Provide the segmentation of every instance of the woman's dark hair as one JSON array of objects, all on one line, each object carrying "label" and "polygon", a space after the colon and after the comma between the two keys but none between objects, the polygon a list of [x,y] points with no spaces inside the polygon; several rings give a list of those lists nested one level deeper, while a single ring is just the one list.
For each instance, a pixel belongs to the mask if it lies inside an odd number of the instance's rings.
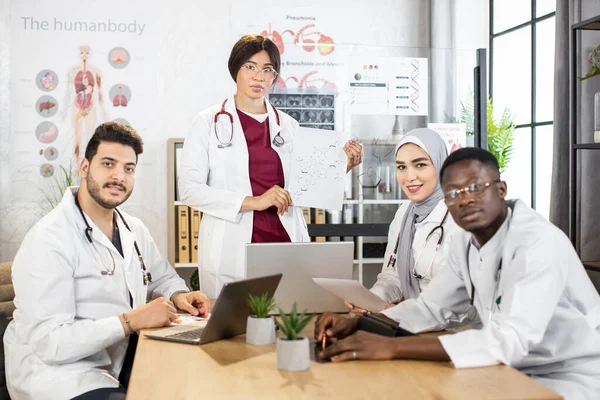
[{"label": "woman's dark hair", "polygon": [[101,142],[107,142],[118,143],[132,148],[136,155],[136,162],[139,154],[143,153],[143,141],[136,131],[131,127],[115,122],[107,122],[98,126],[87,145],[85,152],[85,158],[91,162],[92,158],[97,154],[98,148]]},{"label": "woman's dark hair", "polygon": [[267,38],[261,35],[244,35],[233,47],[229,58],[228,65],[229,71],[234,81],[236,81],[237,74],[242,65],[248,61],[253,55],[263,50],[267,52],[271,60],[273,67],[279,76],[280,68],[280,53],[274,42]]}]

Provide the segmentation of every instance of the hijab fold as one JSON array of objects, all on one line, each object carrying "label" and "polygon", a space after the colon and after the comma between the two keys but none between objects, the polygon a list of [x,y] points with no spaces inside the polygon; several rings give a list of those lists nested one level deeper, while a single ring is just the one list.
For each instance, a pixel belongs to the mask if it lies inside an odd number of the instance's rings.
[{"label": "hijab fold", "polygon": [[443,163],[447,157],[447,149],[444,141],[435,131],[424,128],[410,130],[401,140],[396,149],[396,155],[400,147],[408,143],[412,143],[418,146],[428,154],[436,171],[437,181],[433,193],[426,199],[418,203],[411,202],[404,214],[401,225],[397,251],[397,269],[401,284],[401,289],[404,299],[417,298],[420,294],[418,282],[413,276],[414,260],[412,248],[416,229],[416,223],[422,222],[435,208],[443,197],[443,193],[440,185],[439,172]]}]

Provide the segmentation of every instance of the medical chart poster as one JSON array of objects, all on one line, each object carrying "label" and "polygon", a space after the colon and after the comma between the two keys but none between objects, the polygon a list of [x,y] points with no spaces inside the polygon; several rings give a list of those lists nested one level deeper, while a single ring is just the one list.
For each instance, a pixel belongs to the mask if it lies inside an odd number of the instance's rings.
[{"label": "medical chart poster", "polygon": [[107,121],[118,121],[134,127],[143,138],[148,132],[149,121],[147,116],[155,112],[152,58],[151,39],[152,19],[149,11],[139,3],[108,0],[101,3],[77,2],[36,2],[34,8],[31,1],[11,1],[11,57],[10,61],[11,79],[11,179],[14,189],[11,194],[14,201],[33,201],[60,200],[57,183],[64,181],[66,173],[72,174],[83,157],[87,143],[98,125]]},{"label": "medical chart poster", "polygon": [[246,34],[261,34],[271,39],[277,46],[281,55],[281,73],[275,82],[276,89],[301,89],[305,88],[334,90],[338,92],[346,87],[347,82],[344,75],[346,58],[349,50],[349,46],[338,46],[338,42],[344,42],[349,33],[351,27],[341,22],[346,11],[342,9],[308,8],[287,8],[267,7],[256,14],[256,6],[249,3],[232,6],[232,38],[234,42]]},{"label": "medical chart poster", "polygon": [[429,94],[428,81],[428,60],[425,58],[414,58],[394,57],[387,60],[389,91],[389,113],[395,115],[428,115],[428,100]]},{"label": "medical chart poster", "polygon": [[453,152],[466,146],[466,124],[438,123],[430,123],[426,126],[430,129],[437,132],[442,138],[446,144],[448,154],[451,154]]},{"label": "medical chart poster", "polygon": [[350,109],[353,114],[388,114],[388,73],[384,59],[372,59],[366,58],[361,60],[350,63],[349,74],[349,91]]}]

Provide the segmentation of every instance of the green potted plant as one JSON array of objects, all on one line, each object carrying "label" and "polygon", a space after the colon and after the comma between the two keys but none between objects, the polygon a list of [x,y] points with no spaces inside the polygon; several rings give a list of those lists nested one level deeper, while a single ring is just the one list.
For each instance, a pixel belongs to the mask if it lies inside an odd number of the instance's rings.
[{"label": "green potted plant", "polygon": [[277,339],[276,349],[277,353],[277,363],[278,369],[289,371],[301,371],[309,368],[310,360],[309,340],[305,337],[298,337],[301,331],[305,328],[312,318],[312,315],[306,315],[306,311],[298,315],[295,302],[290,313],[287,316],[281,308],[279,308],[281,321],[275,321],[277,326],[284,336]]},{"label": "green potted plant", "polygon": [[263,345],[276,343],[276,337],[274,319],[269,313],[274,310],[276,305],[273,297],[270,297],[266,292],[259,296],[257,296],[249,293],[248,304],[253,314],[247,318],[246,337],[246,344]]},{"label": "green potted plant", "polygon": [[[514,152],[514,138],[515,126],[513,121],[514,117],[509,108],[505,108],[502,112],[499,119],[494,118],[494,107],[491,99],[488,96],[487,105],[488,150],[497,158],[500,168],[501,173],[507,169]],[[473,93],[471,89],[469,100],[460,103],[460,117],[458,122],[466,124],[467,136],[474,136],[474,112]]]},{"label": "green potted plant", "polygon": [[49,184],[44,193],[44,207],[48,213],[60,203],[64,194],[68,187],[79,185],[80,178],[76,172],[76,163],[72,158],[69,162],[68,168],[60,164],[56,170],[56,173],[53,175],[52,180],[48,180],[48,184]]}]

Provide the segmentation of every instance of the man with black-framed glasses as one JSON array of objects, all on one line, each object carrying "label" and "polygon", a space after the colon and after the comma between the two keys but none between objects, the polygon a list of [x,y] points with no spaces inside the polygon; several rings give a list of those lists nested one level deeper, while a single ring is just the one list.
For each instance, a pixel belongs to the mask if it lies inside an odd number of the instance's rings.
[{"label": "man with black-framed glasses", "polygon": [[440,179],[446,203],[454,220],[464,231],[453,234],[448,268],[442,269],[420,296],[383,311],[380,315],[413,332],[440,330],[476,311],[484,327],[435,338],[408,337],[389,338],[357,330],[358,320],[328,313],[319,318],[315,326],[315,335],[320,341],[325,334],[333,343],[320,356],[334,360],[405,358],[444,361],[452,361],[456,368],[479,367],[501,364],[511,365],[568,398],[579,399],[596,399],[600,390],[600,298],[567,237],[557,228],[521,201],[506,201],[507,185],[500,177],[497,159],[490,153],[480,148],[464,148],[453,153],[447,158],[440,172]]}]

